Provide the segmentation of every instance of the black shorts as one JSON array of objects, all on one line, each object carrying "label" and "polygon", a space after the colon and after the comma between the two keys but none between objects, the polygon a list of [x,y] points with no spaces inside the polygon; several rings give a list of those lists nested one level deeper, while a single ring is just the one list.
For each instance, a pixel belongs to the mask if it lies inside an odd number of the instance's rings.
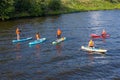
[{"label": "black shorts", "polygon": [[88,46],[92,48],[95,46]]},{"label": "black shorts", "polygon": [[61,36],[62,35],[57,35],[58,40]]}]

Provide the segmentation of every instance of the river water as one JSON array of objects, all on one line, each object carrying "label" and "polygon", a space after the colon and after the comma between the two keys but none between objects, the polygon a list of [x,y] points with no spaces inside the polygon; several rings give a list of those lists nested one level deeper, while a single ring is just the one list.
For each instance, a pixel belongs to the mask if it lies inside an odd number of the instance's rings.
[{"label": "river water", "polygon": [[[10,21],[0,22],[0,80],[120,80],[120,10],[112,10],[108,11],[94,11],[75,13],[67,14],[63,14],[58,16],[44,17],[29,19],[12,20]],[[103,48],[108,50],[106,54],[91,54],[87,52],[80,49],[82,45],[86,46],[87,45],[89,40],[90,40],[90,34],[92,33],[101,34],[102,30],[103,29],[104,29],[110,34],[110,38],[104,39],[106,40],[98,39],[94,39],[96,47]],[[16,35],[15,33],[16,27],[18,27],[22,30],[21,34],[21,38],[32,37],[34,38],[31,40],[19,43],[12,43],[12,39],[16,39]],[[62,31],[62,36],[66,36],[67,40],[58,45],[54,45],[50,44],[56,39],[56,31],[59,27]],[[32,46],[29,46],[28,43],[34,40],[35,40],[35,32],[39,32],[41,36],[47,38],[47,40],[43,43]]]}]

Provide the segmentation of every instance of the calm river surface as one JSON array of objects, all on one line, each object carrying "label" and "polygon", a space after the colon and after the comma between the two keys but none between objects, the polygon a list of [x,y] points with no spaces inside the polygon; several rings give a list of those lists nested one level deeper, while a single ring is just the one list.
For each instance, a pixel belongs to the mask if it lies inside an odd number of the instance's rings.
[{"label": "calm river surface", "polygon": [[[0,80],[120,80],[120,10],[113,10],[109,11],[95,11],[65,14],[57,16],[47,17],[42,17],[38,18],[28,19],[13,20],[4,22],[0,22]],[[111,37],[103,41],[102,39],[94,39],[96,48],[97,47],[106,49],[109,51],[105,54],[91,54],[87,52],[80,49],[82,45],[86,46],[87,45],[89,40],[90,40],[90,34],[93,33],[100,34],[102,31],[102,29],[106,29],[107,33],[109,33]],[[18,43],[12,43],[12,39],[16,39],[16,35],[15,33],[16,27],[18,27],[22,30],[21,37],[21,38],[32,37],[33,37],[33,39],[29,41]],[[54,45],[50,44],[56,39],[56,31],[59,27],[62,31],[62,36],[66,36],[67,40],[58,45]],[[28,45],[29,42],[35,40],[35,33],[40,31],[41,37],[46,37],[47,39],[44,43],[31,46]]]}]

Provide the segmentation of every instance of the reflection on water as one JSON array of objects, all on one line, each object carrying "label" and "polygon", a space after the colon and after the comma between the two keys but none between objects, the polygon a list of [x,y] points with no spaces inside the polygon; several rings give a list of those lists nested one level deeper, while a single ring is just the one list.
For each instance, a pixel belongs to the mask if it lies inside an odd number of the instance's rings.
[{"label": "reflection on water", "polygon": [[29,49],[30,47],[33,52],[34,57],[36,62],[39,62],[40,61],[41,51],[41,44],[38,44],[34,45],[29,45]]},{"label": "reflection on water", "polygon": [[[95,13],[97,12],[94,12],[89,14],[90,16],[91,21],[90,19],[91,22],[90,23],[95,26],[97,26],[101,25],[99,24],[102,23],[100,20],[102,14],[100,13],[102,12]],[[97,29],[96,32],[97,33],[98,33]],[[98,27],[95,29],[100,28]],[[93,28],[92,27],[92,29],[93,29]]]},{"label": "reflection on water", "polygon": [[61,43],[59,44],[57,44],[56,47],[57,53],[59,57],[62,53],[60,52],[62,52],[62,48],[63,44]]},{"label": "reflection on water", "polygon": [[88,53],[88,57],[91,62],[91,64],[94,60],[94,58],[92,54],[90,53]]},{"label": "reflection on water", "polygon": [[40,59],[40,44],[38,44],[34,47],[36,47],[36,50],[35,55],[38,62]]},{"label": "reflection on water", "polygon": [[18,43],[16,45],[16,51],[15,49],[16,53],[16,60],[20,60],[22,57],[21,53],[19,52],[21,52],[20,49],[21,45],[22,44]]},{"label": "reflection on water", "polygon": [[103,37],[102,40],[105,44],[106,40],[105,37],[104,39]]}]

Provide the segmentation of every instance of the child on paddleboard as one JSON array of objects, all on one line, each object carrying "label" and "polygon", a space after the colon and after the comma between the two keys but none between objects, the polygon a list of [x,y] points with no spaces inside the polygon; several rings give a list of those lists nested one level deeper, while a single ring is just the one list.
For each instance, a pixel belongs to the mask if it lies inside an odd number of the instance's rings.
[{"label": "child on paddleboard", "polygon": [[36,34],[36,39],[39,40],[40,39],[40,35],[38,31]]},{"label": "child on paddleboard", "polygon": [[88,48],[89,47],[93,48],[94,46],[94,41],[91,39],[88,44]]}]

